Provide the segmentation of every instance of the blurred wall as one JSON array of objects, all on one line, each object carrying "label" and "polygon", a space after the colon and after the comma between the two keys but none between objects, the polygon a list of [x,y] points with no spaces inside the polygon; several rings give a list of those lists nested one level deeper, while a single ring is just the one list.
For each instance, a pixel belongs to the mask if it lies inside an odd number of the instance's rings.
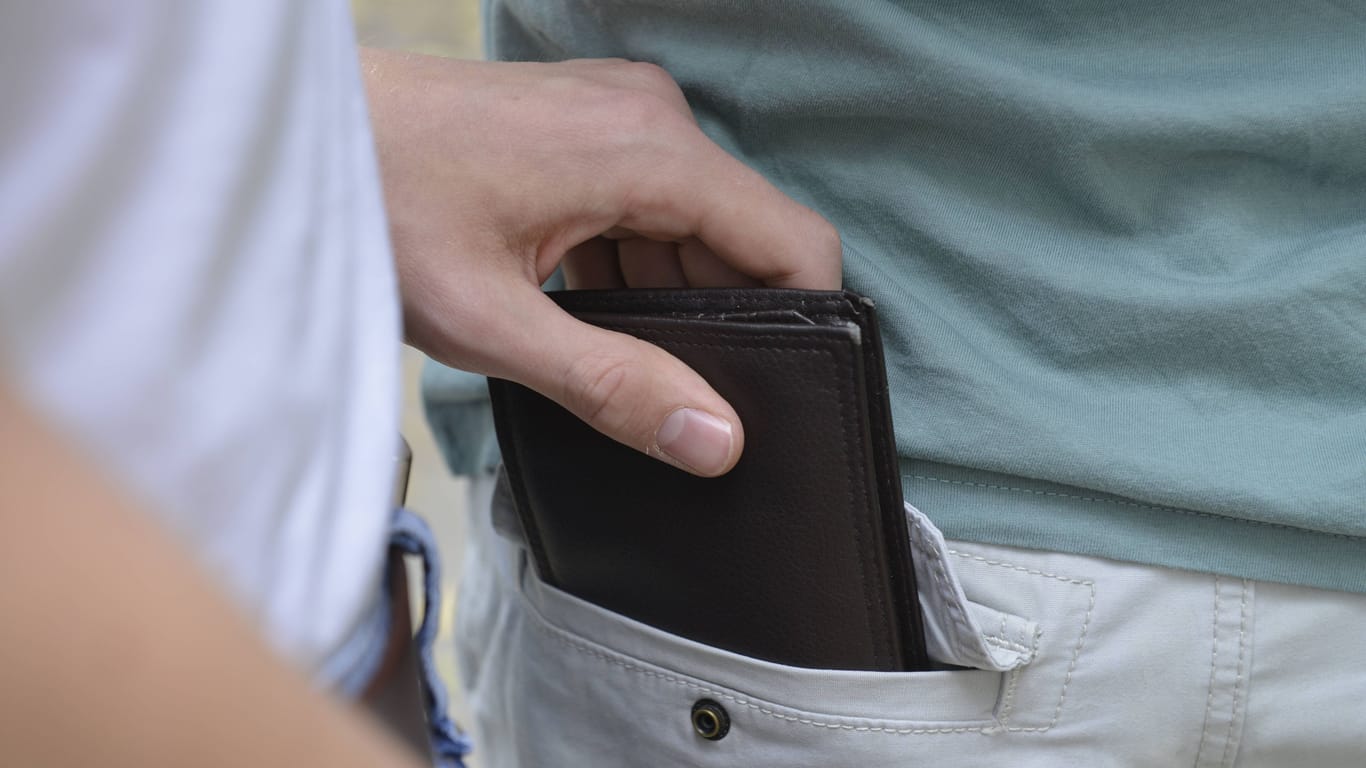
[{"label": "blurred wall", "polygon": [[359,40],[362,45],[402,49],[418,52],[463,58],[481,58],[478,0],[353,0],[352,4]]}]

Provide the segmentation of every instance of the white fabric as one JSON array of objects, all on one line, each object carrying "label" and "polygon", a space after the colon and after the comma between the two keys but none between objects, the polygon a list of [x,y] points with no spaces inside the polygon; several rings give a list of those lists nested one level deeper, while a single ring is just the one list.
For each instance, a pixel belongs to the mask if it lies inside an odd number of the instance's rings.
[{"label": "white fabric", "polygon": [[[924,514],[908,507],[926,619],[937,628],[937,651],[961,661],[972,657],[994,669],[905,673],[841,672],[797,669],[746,659],[654,630],[563,594],[539,582],[518,544],[495,532],[486,512],[475,515],[456,625],[462,675],[473,712],[475,742],[486,768],[546,766],[747,766],[895,768],[975,766],[1086,767],[1359,768],[1365,764],[1366,596],[1240,580],[1072,555],[945,541]],[[713,743],[691,731],[690,708],[703,697],[721,703],[731,718],[730,733]],[[488,510],[491,479],[479,479],[472,509]],[[509,501],[495,496],[496,517],[505,519]]]},{"label": "white fabric", "polygon": [[288,656],[314,670],[358,622],[379,582],[397,426],[399,337],[395,283],[348,7],[345,2],[131,0],[126,2],[52,0],[3,4],[0,15],[0,366],[22,392],[177,532]]}]

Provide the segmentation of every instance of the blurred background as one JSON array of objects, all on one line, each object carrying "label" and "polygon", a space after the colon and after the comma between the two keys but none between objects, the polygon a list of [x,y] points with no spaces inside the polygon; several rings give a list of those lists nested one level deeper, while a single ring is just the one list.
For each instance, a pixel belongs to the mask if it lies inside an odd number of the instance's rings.
[{"label": "blurred background", "polygon": [[360,44],[461,58],[482,58],[478,0],[353,0],[352,5]]},{"label": "blurred background", "polygon": [[[441,630],[436,649],[437,663],[451,693],[452,714],[461,725],[469,724],[468,709],[460,693],[452,635],[455,611],[456,581],[462,566],[467,509],[465,481],[449,475],[424,418],[418,385],[424,355],[406,346],[403,360],[404,378],[402,431],[414,453],[407,505],[425,517],[438,538],[443,559],[443,601],[441,607]],[[478,9],[478,0],[352,0],[359,42],[364,45],[461,58],[482,58]],[[483,766],[480,743],[468,764],[473,768]],[[410,571],[410,583],[420,575]]]}]

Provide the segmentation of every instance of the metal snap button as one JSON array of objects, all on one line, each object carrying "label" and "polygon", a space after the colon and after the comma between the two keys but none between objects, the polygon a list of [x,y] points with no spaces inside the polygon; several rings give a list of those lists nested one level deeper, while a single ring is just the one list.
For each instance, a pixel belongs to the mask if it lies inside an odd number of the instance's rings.
[{"label": "metal snap button", "polygon": [[723,706],[713,700],[707,699],[700,699],[693,706],[691,712],[691,721],[695,732],[704,739],[715,741],[725,738],[730,728],[730,718]]}]

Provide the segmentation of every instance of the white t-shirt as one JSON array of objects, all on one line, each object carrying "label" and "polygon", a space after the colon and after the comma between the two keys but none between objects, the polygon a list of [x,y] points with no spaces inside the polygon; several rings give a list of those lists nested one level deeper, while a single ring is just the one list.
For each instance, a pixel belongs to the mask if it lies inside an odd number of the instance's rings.
[{"label": "white t-shirt", "polygon": [[314,672],[357,626],[375,595],[384,553],[397,416],[399,330],[396,287],[349,11],[345,1],[47,0],[0,5],[0,373],[174,530],[287,656]]}]

